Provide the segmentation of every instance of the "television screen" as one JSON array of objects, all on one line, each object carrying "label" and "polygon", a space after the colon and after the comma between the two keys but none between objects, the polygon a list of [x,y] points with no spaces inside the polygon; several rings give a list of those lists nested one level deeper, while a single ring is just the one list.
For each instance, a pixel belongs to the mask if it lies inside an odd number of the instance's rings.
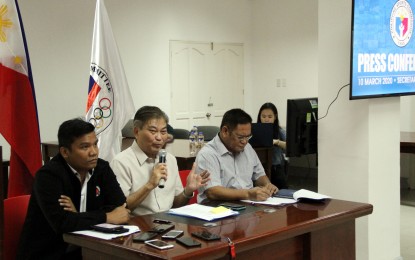
[{"label": "television screen", "polygon": [[286,157],[298,157],[302,155],[317,153],[317,138],[318,102],[318,98],[305,98],[301,99],[287,99],[287,113],[286,136]]},{"label": "television screen", "polygon": [[413,12],[415,5],[415,0],[353,0],[352,13],[352,25],[350,95],[350,100],[357,99],[392,96],[411,95],[415,95],[415,42],[413,38],[414,16]]}]

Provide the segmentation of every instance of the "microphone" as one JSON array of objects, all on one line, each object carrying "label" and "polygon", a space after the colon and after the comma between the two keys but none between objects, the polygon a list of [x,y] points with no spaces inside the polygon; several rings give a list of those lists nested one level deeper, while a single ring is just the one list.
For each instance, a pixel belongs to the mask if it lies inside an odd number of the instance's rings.
[{"label": "microphone", "polygon": [[[166,150],[162,149],[159,152],[159,163],[166,163],[166,154],[167,154]],[[159,182],[158,187],[160,188],[164,188],[165,183],[165,179],[160,179]]]}]

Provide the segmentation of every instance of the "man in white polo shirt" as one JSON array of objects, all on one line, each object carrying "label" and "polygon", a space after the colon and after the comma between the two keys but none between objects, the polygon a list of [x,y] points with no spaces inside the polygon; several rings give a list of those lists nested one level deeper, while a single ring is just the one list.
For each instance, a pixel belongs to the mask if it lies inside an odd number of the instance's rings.
[{"label": "man in white polo shirt", "polygon": [[[166,163],[159,163],[159,159],[158,155],[167,140],[168,135],[167,128],[168,118],[166,114],[157,107],[151,106],[144,106],[137,111],[134,118],[134,130],[135,142],[128,148],[116,156],[110,164],[124,193],[127,198],[127,207],[136,215],[143,215],[166,211],[172,208],[186,205],[197,189],[204,186],[209,179],[209,173],[206,171],[196,175],[193,168],[187,178],[187,185],[183,187],[178,171],[177,161],[175,157],[167,152],[166,157]],[[159,184],[161,179],[165,180],[164,188],[160,188]]]}]

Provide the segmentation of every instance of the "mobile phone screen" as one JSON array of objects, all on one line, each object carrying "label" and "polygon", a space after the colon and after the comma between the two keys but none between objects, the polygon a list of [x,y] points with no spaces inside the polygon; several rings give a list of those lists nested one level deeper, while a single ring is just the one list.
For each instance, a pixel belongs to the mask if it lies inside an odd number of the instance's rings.
[{"label": "mobile phone screen", "polygon": [[171,229],[175,227],[174,226],[173,224],[162,224],[158,225],[154,227],[149,231],[151,232],[162,233]]},{"label": "mobile phone screen", "polygon": [[152,246],[159,249],[165,249],[172,248],[174,245],[168,243],[164,241],[156,239],[152,240],[144,241],[146,242],[144,243],[150,246]]},{"label": "mobile phone screen", "polygon": [[157,235],[157,233],[147,232],[142,232],[133,237],[133,241],[144,242],[144,241],[152,239],[156,237]]},{"label": "mobile phone screen", "polygon": [[200,242],[190,237],[180,237],[182,238],[178,238],[176,241],[186,246],[191,247],[196,246],[200,246],[201,244]]},{"label": "mobile phone screen", "polygon": [[204,231],[206,230],[199,232],[193,232],[191,233],[192,235],[202,239],[210,241],[211,240],[218,240],[222,238],[219,235],[211,233],[208,231]]},{"label": "mobile phone screen", "polygon": [[232,203],[223,203],[219,205],[227,208],[228,208],[232,210],[237,210],[237,211],[246,209],[246,207],[247,206],[238,204]]},{"label": "mobile phone screen", "polygon": [[180,230],[172,230],[168,232],[162,236],[162,238],[166,238],[173,239],[179,236],[184,232]]}]

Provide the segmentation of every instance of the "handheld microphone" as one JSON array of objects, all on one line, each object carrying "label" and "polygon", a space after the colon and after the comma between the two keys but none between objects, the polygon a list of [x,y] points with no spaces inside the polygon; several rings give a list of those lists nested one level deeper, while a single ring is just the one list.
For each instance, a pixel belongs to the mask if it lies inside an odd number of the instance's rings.
[{"label": "handheld microphone", "polygon": [[[161,151],[160,149],[158,156],[159,154],[159,163],[166,163],[166,156],[167,152],[163,149]],[[166,179],[160,179],[159,182],[158,187],[160,188],[164,188],[165,180]]]}]

